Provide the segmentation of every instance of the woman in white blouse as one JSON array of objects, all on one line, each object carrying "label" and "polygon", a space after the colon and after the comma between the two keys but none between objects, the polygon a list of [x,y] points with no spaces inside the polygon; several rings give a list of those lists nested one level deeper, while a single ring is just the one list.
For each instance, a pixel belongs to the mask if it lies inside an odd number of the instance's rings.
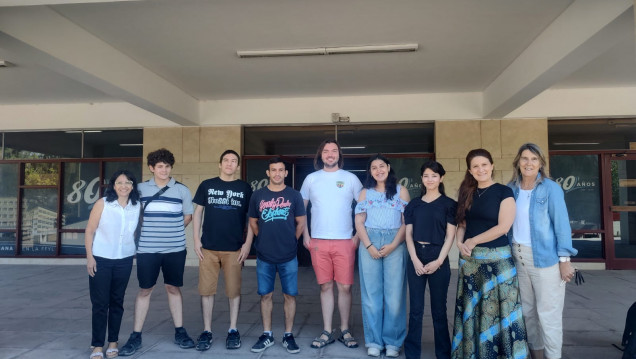
[{"label": "woman in white blouse", "polygon": [[96,202],[90,214],[85,233],[85,243],[87,258],[87,269],[89,276],[89,284],[92,307],[92,338],[91,345],[94,349],[89,358],[99,359],[104,357],[103,347],[107,327],[108,329],[108,347],[106,351],[106,358],[113,358],[118,356],[117,342],[123,313],[123,302],[126,289],[132,269],[133,259],[136,249],[134,238],[134,233],[139,219],[140,205],[139,194],[137,190],[137,182],[133,174],[126,170],[119,170],[112,175],[105,192],[105,196]]}]

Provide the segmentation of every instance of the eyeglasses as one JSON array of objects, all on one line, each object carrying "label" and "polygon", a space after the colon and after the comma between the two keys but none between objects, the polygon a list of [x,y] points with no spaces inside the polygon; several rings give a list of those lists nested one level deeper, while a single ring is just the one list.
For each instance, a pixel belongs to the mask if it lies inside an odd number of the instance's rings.
[{"label": "eyeglasses", "polygon": [[123,182],[115,182],[115,185],[120,186],[132,186],[133,184],[133,182],[131,181],[127,181]]}]

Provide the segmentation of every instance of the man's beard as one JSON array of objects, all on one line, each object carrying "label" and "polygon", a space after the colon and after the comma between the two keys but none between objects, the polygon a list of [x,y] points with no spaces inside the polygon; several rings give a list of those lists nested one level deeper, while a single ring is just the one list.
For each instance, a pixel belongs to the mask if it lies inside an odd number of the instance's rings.
[{"label": "man's beard", "polygon": [[324,162],[324,168],[330,168],[328,169],[334,168],[338,166],[338,162],[336,160],[336,162],[332,164],[327,164],[329,163]]}]

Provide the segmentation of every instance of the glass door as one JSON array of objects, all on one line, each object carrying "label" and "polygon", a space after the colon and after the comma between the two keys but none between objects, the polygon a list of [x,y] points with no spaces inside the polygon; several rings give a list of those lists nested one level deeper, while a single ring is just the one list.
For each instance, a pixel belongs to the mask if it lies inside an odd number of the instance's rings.
[{"label": "glass door", "polygon": [[606,220],[606,226],[612,230],[612,241],[606,246],[607,254],[607,269],[636,269],[636,154],[614,154],[606,156],[605,164],[611,178],[606,196],[610,214]]}]

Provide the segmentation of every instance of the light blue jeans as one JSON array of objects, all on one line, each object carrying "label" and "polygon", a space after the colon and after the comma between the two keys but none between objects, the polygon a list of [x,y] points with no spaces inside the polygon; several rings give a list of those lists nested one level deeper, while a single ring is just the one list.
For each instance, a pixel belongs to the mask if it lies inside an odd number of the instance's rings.
[{"label": "light blue jeans", "polygon": [[[393,252],[386,257],[377,259],[373,259],[366,248],[362,244],[359,248],[359,268],[362,310],[365,344],[366,348],[376,348],[381,349],[388,348],[398,351],[402,345],[406,336],[406,281],[405,277],[406,253],[405,243],[403,241]],[[379,229],[367,228],[367,232],[371,242],[379,250],[383,245],[391,243],[397,233],[398,229]]]}]

